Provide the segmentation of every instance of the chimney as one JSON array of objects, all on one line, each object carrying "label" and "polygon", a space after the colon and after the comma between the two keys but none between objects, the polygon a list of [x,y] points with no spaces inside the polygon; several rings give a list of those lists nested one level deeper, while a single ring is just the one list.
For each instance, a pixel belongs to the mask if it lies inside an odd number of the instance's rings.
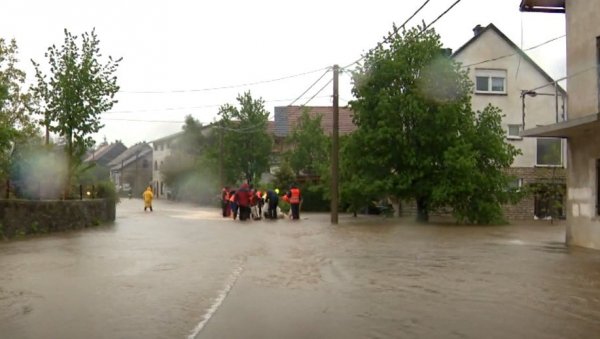
[{"label": "chimney", "polygon": [[447,57],[451,57],[452,55],[453,50],[450,48],[442,48],[442,54]]},{"label": "chimney", "polygon": [[473,28],[474,36],[475,36],[479,35],[484,28],[480,25],[479,24]]}]

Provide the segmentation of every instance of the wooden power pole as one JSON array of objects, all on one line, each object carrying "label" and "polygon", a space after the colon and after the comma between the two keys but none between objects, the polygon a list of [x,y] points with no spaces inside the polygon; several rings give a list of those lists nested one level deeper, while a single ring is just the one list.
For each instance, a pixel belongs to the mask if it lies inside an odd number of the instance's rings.
[{"label": "wooden power pole", "polygon": [[225,185],[224,170],[224,162],[223,158],[224,148],[223,140],[224,136],[223,126],[219,126],[219,170],[220,182],[220,186],[221,190]]},{"label": "wooden power pole", "polygon": [[339,185],[338,181],[339,171],[339,92],[338,86],[339,70],[339,66],[334,64],[333,69],[333,117],[332,142],[331,165],[331,224],[338,224],[338,204]]}]

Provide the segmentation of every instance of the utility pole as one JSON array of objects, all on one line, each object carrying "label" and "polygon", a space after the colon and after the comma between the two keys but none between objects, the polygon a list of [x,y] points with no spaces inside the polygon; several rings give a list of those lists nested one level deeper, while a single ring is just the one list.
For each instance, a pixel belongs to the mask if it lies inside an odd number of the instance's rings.
[{"label": "utility pole", "polygon": [[331,224],[338,224],[338,199],[339,189],[338,185],[339,167],[339,92],[338,86],[339,70],[339,66],[334,64],[333,69],[333,119],[332,142],[331,165]]},{"label": "utility pole", "polygon": [[223,138],[224,138],[223,134],[223,130],[222,126],[220,126],[219,130],[219,166],[220,184],[220,188],[222,188],[225,186],[223,158],[224,149]]}]

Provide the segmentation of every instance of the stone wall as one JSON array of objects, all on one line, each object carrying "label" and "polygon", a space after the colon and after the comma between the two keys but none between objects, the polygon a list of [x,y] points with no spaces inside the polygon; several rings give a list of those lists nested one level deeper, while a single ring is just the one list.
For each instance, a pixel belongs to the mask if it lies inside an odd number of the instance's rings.
[{"label": "stone wall", "polygon": [[0,200],[0,238],[11,238],[29,234],[54,232],[84,228],[97,225],[101,223],[115,220],[116,207],[114,200],[104,199],[82,200],[43,200],[39,201],[10,199],[12,200]]}]

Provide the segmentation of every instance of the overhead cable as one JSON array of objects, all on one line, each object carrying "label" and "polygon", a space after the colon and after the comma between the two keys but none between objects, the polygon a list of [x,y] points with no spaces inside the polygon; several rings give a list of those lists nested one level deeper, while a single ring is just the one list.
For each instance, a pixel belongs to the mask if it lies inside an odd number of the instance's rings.
[{"label": "overhead cable", "polygon": [[291,106],[300,99],[311,89],[329,72],[331,68],[329,68],[313,83],[301,94],[288,105]]},{"label": "overhead cable", "polygon": [[[404,23],[400,26],[393,30],[393,32],[389,34],[385,39],[384,37],[384,42],[389,39],[395,34],[397,34],[400,29],[404,28],[406,24],[424,8],[430,1],[431,0],[427,0],[407,19],[406,19]],[[360,62],[365,57],[364,55],[360,57],[360,58],[353,62],[341,68],[343,69],[347,68],[351,66]]]},{"label": "overhead cable", "polygon": [[[472,66],[479,65],[485,63],[502,59],[510,57],[518,54],[518,52],[509,54],[497,57],[488,59],[481,61],[465,65],[460,66],[466,68]],[[562,35],[557,37],[556,37],[539,44],[528,48],[521,51],[527,51],[535,49],[557,40],[565,37],[567,35]]]},{"label": "overhead cable", "polygon": [[[112,111],[104,112],[101,114],[114,114],[137,113],[151,112],[166,111],[188,110],[192,110],[206,108],[220,107],[224,104],[212,104],[208,105],[195,106],[183,107],[168,107],[164,108],[146,109],[130,110],[116,111]],[[264,101],[265,103],[278,102],[286,102],[292,99],[290,98],[286,99],[280,99],[268,100]],[[320,98],[326,97],[325,95]]]},{"label": "overhead cable", "polygon": [[213,91],[218,90],[235,88],[256,85],[274,82],[285,80],[310,74],[325,70],[330,67],[326,67],[310,71],[277,78],[259,81],[240,84],[206,88],[196,89],[171,90],[163,91],[120,91],[117,93],[142,94],[154,94],[177,93],[201,92],[208,91]]},{"label": "overhead cable", "polygon": [[301,106],[305,106],[312,100],[328,86],[333,80],[333,78],[332,78],[318,91],[309,99]]}]

